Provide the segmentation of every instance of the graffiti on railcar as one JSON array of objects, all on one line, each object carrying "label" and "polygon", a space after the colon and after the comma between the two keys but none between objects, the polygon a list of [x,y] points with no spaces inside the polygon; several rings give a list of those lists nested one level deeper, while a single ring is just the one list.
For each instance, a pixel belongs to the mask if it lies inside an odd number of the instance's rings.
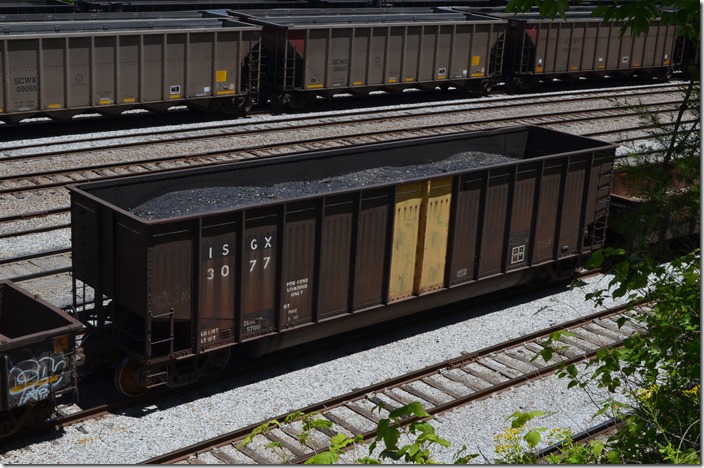
[{"label": "graffiti on railcar", "polygon": [[66,385],[70,384],[70,374],[67,370],[67,363],[69,358],[62,353],[44,353],[37,357],[31,350],[25,349],[18,356],[10,367],[8,378],[9,396],[15,400],[18,407],[47,399],[53,391]]}]

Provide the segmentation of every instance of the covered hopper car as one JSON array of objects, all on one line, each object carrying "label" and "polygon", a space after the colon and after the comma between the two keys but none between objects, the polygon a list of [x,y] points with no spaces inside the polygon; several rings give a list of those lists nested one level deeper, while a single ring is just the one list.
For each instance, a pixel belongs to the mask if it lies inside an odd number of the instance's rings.
[{"label": "covered hopper car", "polygon": [[501,74],[503,43],[507,25],[505,20],[477,14],[467,14],[449,9],[410,8],[402,9],[330,9],[258,10],[234,12],[242,21],[262,26],[262,50],[267,59],[267,68],[262,68],[261,99],[271,101],[273,106],[282,105],[301,107],[308,105],[318,96],[328,97],[340,93],[366,94],[379,90],[398,92],[408,88],[432,89],[453,86],[481,95],[488,89],[494,77]]},{"label": "covered hopper car", "polygon": [[215,18],[179,18],[106,21],[101,19],[64,21],[54,24],[46,21],[30,22],[14,22],[1,25],[0,46],[4,52],[0,61],[0,73],[4,78],[0,91],[0,119],[11,122],[34,116],[49,116],[66,120],[80,113],[98,111],[105,114],[118,114],[133,107],[164,111],[173,106],[185,104],[199,108],[221,109],[236,112],[245,105],[247,94],[257,76],[248,74],[245,64],[259,43],[259,27]]},{"label": "covered hopper car", "polygon": [[75,339],[83,329],[83,324],[63,311],[30,294],[10,281],[0,281],[0,436],[6,436],[16,432],[23,427],[47,418],[54,410],[56,399],[65,395],[75,394],[78,384]]},{"label": "covered hopper car", "polygon": [[[612,76],[628,77],[633,75],[669,79],[674,69],[679,69],[684,62],[684,40],[678,40],[675,25],[663,23],[656,19],[650,21],[648,33],[636,36],[630,30],[621,36],[623,21],[604,22],[601,18],[592,16],[590,11],[571,11],[566,13],[566,20],[548,20],[535,13],[527,14],[493,14],[509,21],[504,65],[500,79],[509,89],[523,91],[536,87],[540,81],[546,82],[558,79],[574,82],[583,77],[597,79]],[[463,9],[470,13],[471,9]]]},{"label": "covered hopper car", "polygon": [[65,119],[84,113],[115,115],[134,108],[164,111],[180,105],[238,115],[245,114],[252,104],[277,107],[303,107],[318,99],[345,93],[364,95],[375,91],[400,92],[410,89],[455,88],[480,95],[503,81],[511,91],[530,89],[541,81],[572,80],[578,87],[588,79],[609,76],[641,76],[667,79],[673,72],[682,70],[689,59],[684,42],[678,39],[676,28],[653,19],[648,36],[619,35],[620,22],[605,22],[582,11],[568,14],[567,19],[545,20],[536,15],[502,15],[491,10],[485,13],[465,7],[410,8],[244,9],[236,11],[168,12],[160,19],[147,13],[107,13],[46,16],[42,19],[2,17],[0,21],[0,120],[11,123],[38,116]]},{"label": "covered hopper car", "polygon": [[652,19],[648,35],[634,36],[629,30],[621,37],[620,30],[624,23],[617,21],[607,22],[592,16],[590,10],[568,12],[566,19],[546,19],[537,14],[508,14],[489,9],[485,11],[464,7],[437,8],[380,8],[309,10],[257,10],[234,12],[241,20],[263,26],[262,54],[268,61],[261,78],[262,99],[293,106],[310,104],[316,96],[328,97],[340,93],[366,94],[373,91],[399,92],[409,88],[428,89],[453,87],[480,95],[502,81],[510,92],[532,89],[539,83],[558,79],[577,82],[579,78],[628,77],[635,76],[668,79],[674,70],[680,70],[686,59],[684,41],[677,38],[676,27]]},{"label": "covered hopper car", "polygon": [[223,369],[233,349],[257,355],[386,321],[546,277],[570,277],[588,254],[604,243],[614,145],[536,127],[519,127],[485,132],[462,133],[283,156],[70,186],[74,291],[77,315],[91,330],[86,339],[86,360],[107,355],[105,344],[111,345],[120,364],[115,374],[116,386],[125,394],[137,394],[159,385],[178,386]]}]

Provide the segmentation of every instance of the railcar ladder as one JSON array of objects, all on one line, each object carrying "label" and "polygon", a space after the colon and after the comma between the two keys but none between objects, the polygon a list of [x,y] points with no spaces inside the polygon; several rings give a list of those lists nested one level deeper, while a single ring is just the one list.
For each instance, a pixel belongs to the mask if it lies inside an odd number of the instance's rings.
[{"label": "railcar ladder", "polygon": [[611,182],[612,178],[611,173],[612,169],[611,165],[603,165],[602,168],[608,168],[607,172],[602,172],[599,177],[599,181],[597,187],[597,193],[604,195],[597,198],[595,206],[594,223],[591,231],[591,246],[602,245],[606,241],[607,221],[609,210],[609,196],[612,186]]},{"label": "railcar ladder", "polygon": [[248,93],[250,99],[252,103],[258,103],[259,96],[259,92],[261,64],[261,43],[258,42],[252,46],[249,55],[249,60]]},{"label": "railcar ladder", "polygon": [[101,328],[110,320],[110,316],[106,312],[106,305],[102,302],[98,301],[97,296],[100,295],[105,300],[104,296],[91,287],[93,299],[89,301],[88,285],[84,282],[75,278],[75,276],[71,278],[73,283],[72,302],[69,313],[72,313],[79,320],[86,325],[95,328]]},{"label": "railcar ladder", "polygon": [[489,68],[487,71],[487,76],[492,77],[500,77],[503,72],[503,60],[505,44],[505,35],[509,32],[504,32],[503,34],[499,34],[495,43],[490,51]]},{"label": "railcar ladder", "polygon": [[524,33],[523,39],[520,44],[520,49],[517,55],[520,55],[521,73],[532,73],[533,69],[530,63],[531,47],[532,42],[527,34],[528,33]]},{"label": "railcar ladder", "polygon": [[[151,358],[153,355],[153,350],[154,346],[168,343],[169,350],[168,355],[173,357],[175,350],[175,314],[173,309],[163,314],[155,315],[149,314],[149,323],[144,323],[148,328],[145,332],[145,345],[148,349],[145,349],[146,355]],[[153,324],[156,319],[168,320],[168,336],[165,337],[158,340],[154,340],[153,333]],[[163,355],[163,353],[159,353],[159,355]]]},{"label": "railcar ladder", "polygon": [[294,47],[289,44],[287,50],[287,52],[283,66],[284,66],[283,72],[284,74],[284,90],[292,90],[295,84],[295,78],[296,52]]},{"label": "railcar ladder", "polygon": [[73,298],[72,303],[73,310],[79,320],[86,324],[87,320],[87,304],[86,299],[87,295],[86,290],[87,287],[85,283],[76,279],[76,277],[72,274],[73,290]]}]

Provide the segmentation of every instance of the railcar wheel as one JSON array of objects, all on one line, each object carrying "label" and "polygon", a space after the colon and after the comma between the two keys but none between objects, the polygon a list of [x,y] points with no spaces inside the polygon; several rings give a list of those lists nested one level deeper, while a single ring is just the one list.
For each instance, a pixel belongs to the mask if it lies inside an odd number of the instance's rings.
[{"label": "railcar wheel", "polygon": [[137,377],[136,371],[139,369],[140,365],[132,359],[125,357],[118,366],[115,372],[115,386],[119,392],[128,397],[136,397],[142,395],[148,391],[147,387],[141,383]]},{"label": "railcar wheel", "polygon": [[530,75],[518,75],[510,78],[505,82],[506,89],[509,94],[514,94],[528,91],[534,88],[538,85],[540,81],[539,77]]},{"label": "railcar wheel", "polygon": [[304,110],[310,107],[315,102],[316,98],[315,94],[309,93],[293,93],[290,98],[288,105],[292,110]]},{"label": "railcar wheel", "polygon": [[480,97],[488,95],[492,88],[492,84],[490,80],[486,80],[476,81],[477,80],[469,82],[461,89],[471,97]]},{"label": "railcar wheel", "polygon": [[238,116],[245,117],[248,115],[251,110],[252,106],[252,101],[248,98],[240,98],[237,103],[237,109],[236,113]]},{"label": "railcar wheel", "polygon": [[533,270],[534,274],[532,278],[526,284],[531,287],[537,287],[541,285],[546,282],[546,280],[549,275],[549,268],[545,266],[540,266]]},{"label": "railcar wheel", "polygon": [[540,79],[536,76],[519,76],[517,85],[521,91],[528,91],[538,86]]},{"label": "railcar wheel", "polygon": [[504,84],[505,89],[508,94],[516,94],[520,91],[517,85],[517,77],[512,77],[508,79],[507,79]]},{"label": "railcar wheel", "polygon": [[667,68],[663,69],[662,68],[654,71],[653,76],[659,81],[667,82],[668,81],[672,78],[672,70]]},{"label": "railcar wheel", "polygon": [[289,99],[288,95],[281,93],[276,93],[270,97],[270,103],[273,113],[280,113],[285,112]]},{"label": "railcar wheel", "polygon": [[212,376],[217,374],[224,370],[229,362],[231,355],[231,349],[230,347],[209,353],[205,361],[200,369],[200,374],[203,376]]},{"label": "railcar wheel", "polygon": [[578,268],[579,260],[573,259],[569,259],[567,260],[563,260],[550,265],[548,270],[550,281],[556,283],[561,283],[573,279]]},{"label": "railcar wheel", "polygon": [[43,400],[34,404],[33,407],[33,421],[36,422],[40,421],[44,421],[50,418],[54,412],[56,407],[56,403],[52,397],[51,399]]}]

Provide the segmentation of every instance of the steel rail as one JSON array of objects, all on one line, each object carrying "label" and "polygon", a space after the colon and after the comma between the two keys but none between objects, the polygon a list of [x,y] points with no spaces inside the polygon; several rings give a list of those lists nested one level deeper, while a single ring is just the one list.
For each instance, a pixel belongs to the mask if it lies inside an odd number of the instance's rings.
[{"label": "steel rail", "polygon": [[[596,439],[610,433],[623,426],[623,421],[615,418],[610,418],[610,419],[588,429],[580,432],[571,437],[572,443],[578,444],[587,442],[587,441]],[[538,460],[543,460],[552,454],[559,452],[563,445],[562,443],[556,443],[537,451],[536,456]]]}]

